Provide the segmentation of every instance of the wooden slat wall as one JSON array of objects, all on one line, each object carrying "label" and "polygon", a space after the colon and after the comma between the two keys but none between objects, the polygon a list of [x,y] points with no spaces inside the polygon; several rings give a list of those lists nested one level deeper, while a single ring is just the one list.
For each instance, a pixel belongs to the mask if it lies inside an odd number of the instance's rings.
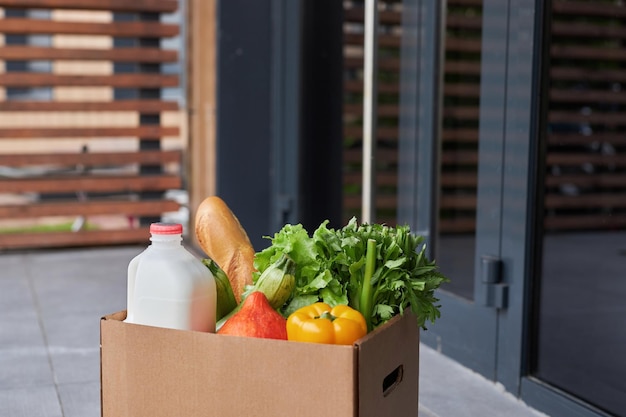
[{"label": "wooden slat wall", "polygon": [[[178,25],[160,22],[159,14],[176,12],[178,0],[0,0],[0,76],[0,250],[31,248],[144,243],[149,239],[148,225],[165,213],[179,211],[181,204],[166,196],[165,191],[183,189],[183,157],[184,141],[181,134],[178,102],[159,99],[161,88],[179,86],[179,75],[162,74],[159,65],[178,61],[178,51],[159,48],[159,39],[177,36],[180,31]],[[31,227],[57,224],[73,224],[74,230],[47,232]],[[29,44],[28,37],[32,35],[48,36],[50,46]],[[19,92],[43,92],[45,99],[17,98]],[[132,72],[113,70],[118,63],[134,68]],[[129,99],[117,99],[116,89],[123,89]],[[116,47],[115,38],[124,38],[128,47]],[[125,13],[123,21],[113,20],[113,13]],[[49,12],[49,19],[41,18],[41,10]],[[37,17],[29,13],[31,9],[37,9]],[[42,61],[48,70],[41,71]],[[27,42],[10,42],[17,38]]]},{"label": "wooden slat wall", "polygon": [[[546,172],[545,227],[551,231],[622,228],[626,225],[626,157],[626,132],[624,74],[626,28],[623,23],[626,8],[618,2],[572,1],[555,0],[553,6],[553,30],[552,34]],[[482,0],[449,0],[446,25],[443,122],[441,168],[440,226],[442,233],[474,232],[476,199]],[[377,171],[377,220],[395,225],[397,183],[398,93],[401,1],[381,1],[380,25],[378,134]],[[361,153],[363,2],[346,2],[345,49],[345,102],[344,215],[346,220],[360,211]]]}]

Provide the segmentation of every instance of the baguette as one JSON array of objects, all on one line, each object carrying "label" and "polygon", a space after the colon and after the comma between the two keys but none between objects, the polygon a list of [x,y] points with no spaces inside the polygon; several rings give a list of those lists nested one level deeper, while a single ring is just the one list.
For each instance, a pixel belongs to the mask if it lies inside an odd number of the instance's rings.
[{"label": "baguette", "polygon": [[225,272],[231,285],[236,301],[240,303],[245,286],[252,283],[254,268],[253,264],[255,251],[246,232],[235,215],[221,198],[216,196],[208,196],[198,207],[195,218],[195,230],[197,239],[200,246],[211,259]]}]

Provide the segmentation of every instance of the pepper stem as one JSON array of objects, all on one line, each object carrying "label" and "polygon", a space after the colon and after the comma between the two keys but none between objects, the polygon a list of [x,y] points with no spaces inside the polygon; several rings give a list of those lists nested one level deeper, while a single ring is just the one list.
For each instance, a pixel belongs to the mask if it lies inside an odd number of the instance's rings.
[{"label": "pepper stem", "polygon": [[325,311],[319,316],[315,318],[323,319],[327,319],[331,321],[331,322],[335,320],[337,318],[328,311]]}]

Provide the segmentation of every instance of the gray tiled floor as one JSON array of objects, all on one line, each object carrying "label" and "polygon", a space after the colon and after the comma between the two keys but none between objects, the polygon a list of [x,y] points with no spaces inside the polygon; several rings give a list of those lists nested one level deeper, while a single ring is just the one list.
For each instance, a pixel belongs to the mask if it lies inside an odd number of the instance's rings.
[{"label": "gray tiled floor", "polygon": [[[129,260],[143,248],[137,247],[116,247],[95,249],[43,251],[0,254],[0,416],[17,417],[100,417],[99,350],[99,320],[102,315],[125,309],[126,283],[125,271]],[[420,354],[420,415],[424,417],[500,416],[519,417],[536,417],[540,415],[492,383],[423,345]]]}]

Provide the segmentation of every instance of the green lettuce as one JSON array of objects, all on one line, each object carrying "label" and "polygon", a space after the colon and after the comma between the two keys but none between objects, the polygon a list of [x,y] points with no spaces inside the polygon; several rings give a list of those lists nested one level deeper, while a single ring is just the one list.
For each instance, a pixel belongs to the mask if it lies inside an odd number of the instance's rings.
[{"label": "green lettuce", "polygon": [[370,329],[376,328],[409,308],[416,314],[419,326],[425,329],[426,320],[432,323],[440,316],[440,306],[434,292],[447,278],[439,272],[436,263],[426,258],[423,237],[411,233],[408,226],[398,226],[392,227],[380,224],[358,224],[353,217],[345,227],[335,230],[328,227],[328,221],[324,221],[311,235],[299,224],[295,225],[287,224],[272,237],[265,236],[272,241],[270,246],[255,255],[255,281],[261,273],[284,253],[290,256],[296,263],[296,287],[289,301],[280,311],[286,317],[298,308],[320,301],[330,305],[347,304],[363,313]]}]

